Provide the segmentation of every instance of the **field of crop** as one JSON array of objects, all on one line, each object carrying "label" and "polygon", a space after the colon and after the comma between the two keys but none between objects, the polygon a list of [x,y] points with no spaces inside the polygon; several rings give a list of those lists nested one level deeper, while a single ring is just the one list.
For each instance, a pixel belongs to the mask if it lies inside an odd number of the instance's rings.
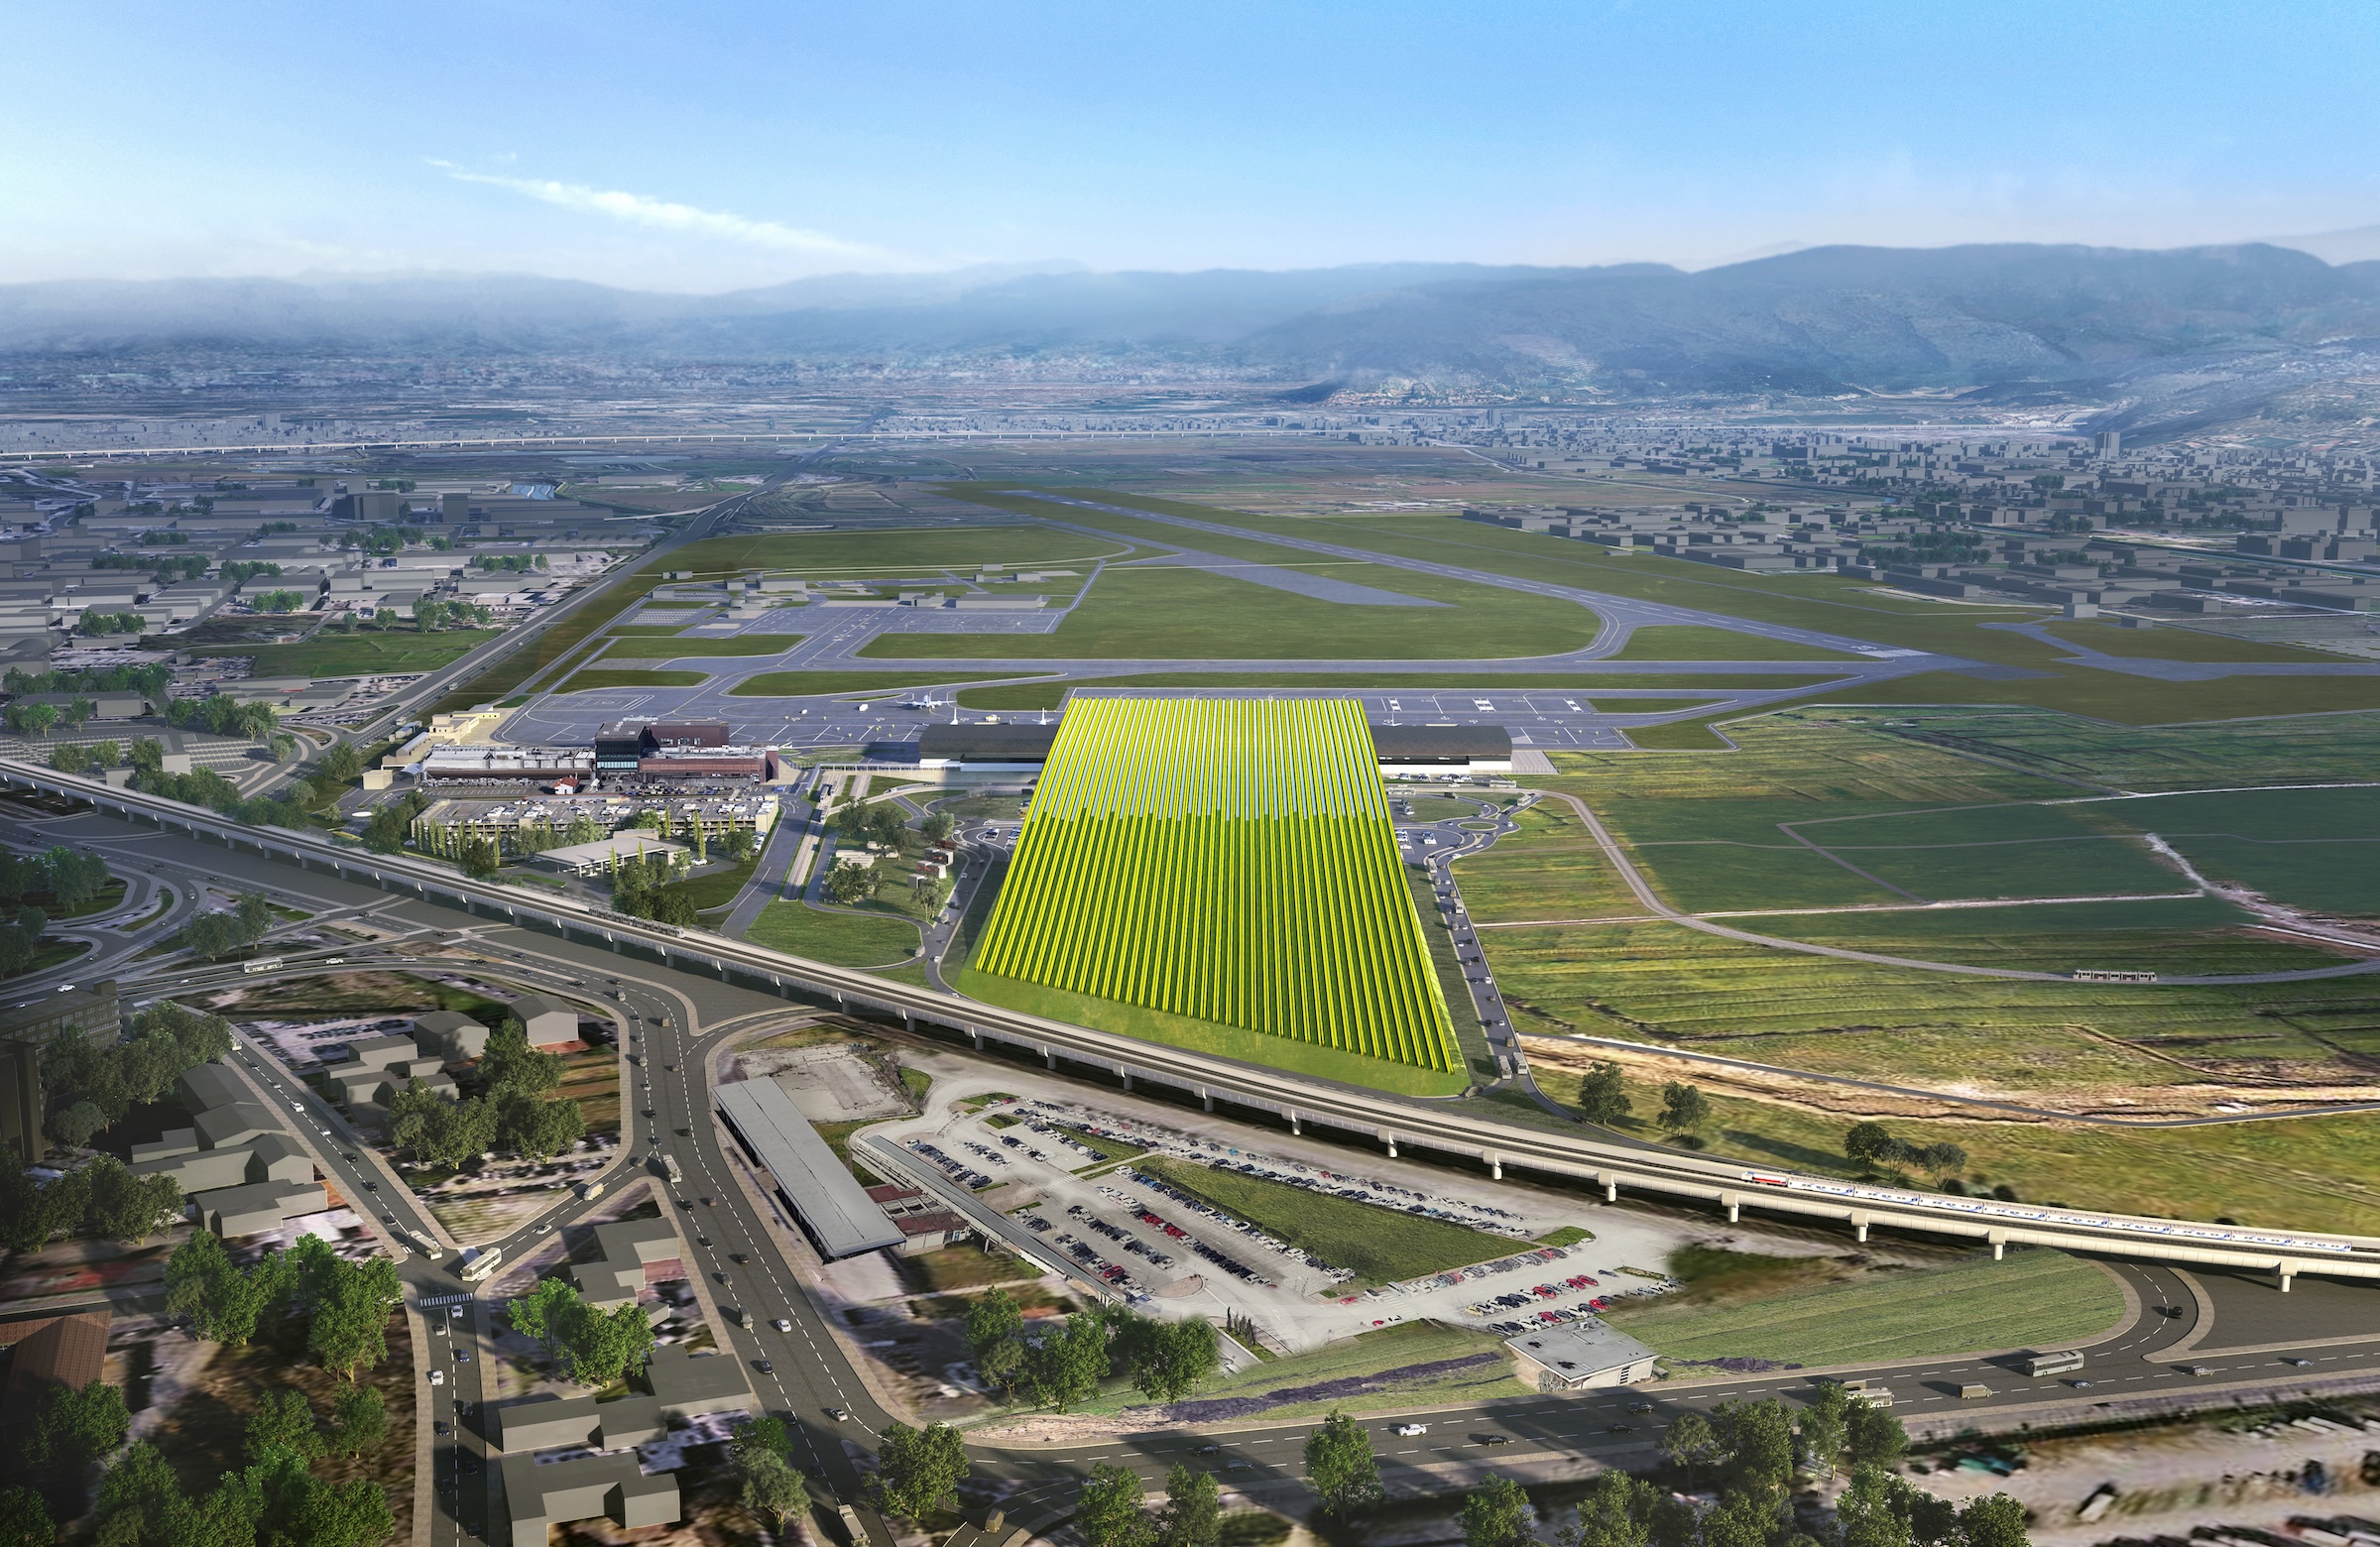
[{"label": "field of crop", "polygon": [[575,672],[553,691],[560,693],[629,688],[697,686],[707,679],[708,673],[696,670],[622,670],[584,669]]},{"label": "field of crop", "polygon": [[[1778,734],[1758,727],[1829,727],[1844,743],[1923,745],[2036,774],[2071,786],[2067,792],[2230,789],[2281,782],[2367,782],[2380,763],[2380,713],[2296,714],[2275,699],[2256,718],[2167,726],[2114,723],[2029,707],[1938,707],[1882,712],[1820,708],[1795,709],[1730,727],[1730,734],[1747,745],[1774,746]],[[2252,680],[2269,691],[2292,679],[2257,678]]]},{"label": "field of crop", "polygon": [[1342,1293],[1399,1281],[1512,1253],[1517,1242],[1447,1222],[1309,1191],[1283,1183],[1184,1161],[1156,1160],[1146,1164],[1177,1186],[1335,1266],[1354,1270],[1356,1278],[1341,1286]]},{"label": "field of crop", "polygon": [[1891,1272],[1742,1304],[1713,1305],[1654,1300],[1622,1301],[1611,1319],[1620,1329],[1677,1362],[1755,1359],[1817,1367],[1944,1356],[2018,1348],[2051,1349],[2085,1342],[2107,1333],[2124,1315],[2124,1300],[2114,1277],[2095,1264],[2053,1250],[2020,1250],[1998,1262],[1985,1258],[1945,1267]]},{"label": "field of crop", "polygon": [[1062,724],[973,968],[978,971],[1437,1071],[1462,1067],[1401,866],[1361,706],[1350,700],[1091,700],[1072,709]]},{"label": "field of crop", "polygon": [[859,653],[871,658],[1482,658],[1538,655],[1581,649],[1594,641],[1600,621],[1589,609],[1562,601],[1396,570],[1356,567],[1326,571],[1333,577],[1449,603],[1444,606],[1414,607],[1354,605],[1311,599],[1221,574],[1185,568],[1109,570],[1052,635],[882,635]]},{"label": "field of crop", "polygon": [[637,637],[615,638],[601,658],[608,660],[627,659],[662,659],[710,656],[760,656],[776,654],[793,648],[804,637],[796,635],[746,635],[711,638],[696,637],[673,633],[669,638]]},{"label": "field of crop", "polygon": [[1488,851],[1457,861],[1456,873],[1470,917],[1479,925],[1548,918],[1585,918],[1633,915],[1644,911],[1569,807],[1557,804],[1542,804],[1519,813],[1519,833],[1498,840]]}]

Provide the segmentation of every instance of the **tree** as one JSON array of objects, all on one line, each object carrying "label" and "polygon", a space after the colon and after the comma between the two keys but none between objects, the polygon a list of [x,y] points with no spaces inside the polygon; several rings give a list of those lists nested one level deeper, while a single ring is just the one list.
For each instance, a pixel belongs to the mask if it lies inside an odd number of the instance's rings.
[{"label": "tree", "polygon": [[1304,1456],[1309,1484],[1320,1497],[1324,1512],[1339,1517],[1373,1503],[1383,1495],[1368,1428],[1336,1408],[1305,1439]]},{"label": "tree", "polygon": [[1735,1401],[1717,1404],[1712,1411],[1713,1427],[1727,1459],[1726,1487],[1757,1495],[1772,1503],[1783,1498],[1794,1469],[1794,1443],[1790,1417],[1781,1400],[1772,1397],[1755,1402]]},{"label": "tree", "polygon": [[509,1090],[496,1099],[496,1140],[498,1147],[537,1160],[548,1159],[574,1145],[586,1133],[582,1109],[576,1100],[541,1100]]},{"label": "tree", "polygon": [[1850,1392],[1839,1382],[1821,1382],[1800,1416],[1798,1430],[1802,1466],[1830,1482],[1845,1445]]},{"label": "tree", "polygon": [[103,1111],[88,1099],[73,1102],[49,1120],[48,1130],[52,1136],[68,1148],[85,1148],[96,1135],[110,1126]]},{"label": "tree", "polygon": [[130,1421],[121,1388],[94,1379],[79,1389],[61,1385],[49,1386],[43,1393],[23,1443],[25,1462],[50,1485],[43,1489],[54,1497],[68,1489],[79,1494],[82,1478],[91,1464],[123,1444]]},{"label": "tree", "polygon": [[1192,1469],[1177,1462],[1169,1466],[1167,1478],[1167,1501],[1160,1512],[1155,1547],[1219,1547],[1221,1530],[1220,1488],[1213,1473]]},{"label": "tree", "polygon": [[1709,1101],[1698,1087],[1689,1083],[1672,1081],[1663,1086],[1663,1105],[1657,1121],[1662,1129],[1676,1135],[1692,1134],[1709,1121],[1711,1114]]},{"label": "tree", "polygon": [[387,1356],[386,1327],[391,1310],[402,1300],[402,1289],[392,1259],[376,1256],[361,1262],[343,1262],[333,1257],[309,1286],[315,1298],[307,1348],[321,1359],[324,1368],[352,1381],[358,1368],[375,1367]]},{"label": "tree", "polygon": [[532,1096],[558,1088],[562,1073],[562,1058],[541,1052],[528,1042],[522,1021],[509,1017],[493,1029],[478,1060],[478,1071],[489,1093],[510,1091]]},{"label": "tree", "polygon": [[838,859],[828,873],[823,889],[828,900],[844,906],[855,906],[875,897],[881,879],[873,866],[850,863]]},{"label": "tree", "polygon": [[359,1457],[378,1449],[387,1440],[388,1430],[384,1398],[378,1387],[357,1383],[340,1388],[333,1397],[333,1430],[329,1446],[340,1455]]},{"label": "tree", "polygon": [[1219,1346],[1215,1326],[1202,1318],[1147,1324],[1133,1341],[1130,1370],[1136,1388],[1155,1402],[1176,1402],[1214,1373],[1219,1364]]},{"label": "tree", "polygon": [[969,1471],[963,1440],[947,1423],[934,1423],[921,1432],[897,1421],[888,1425],[880,1442],[878,1488],[885,1508],[916,1520],[942,1507]]},{"label": "tree", "polygon": [[84,1168],[90,1190],[88,1207],[91,1228],[97,1235],[133,1246],[182,1217],[185,1202],[175,1178],[165,1175],[134,1175],[115,1156],[102,1154]]},{"label": "tree", "polygon": [[1047,1329],[1040,1341],[1025,1353],[1022,1364],[1024,1378],[1036,1401],[1062,1412],[1094,1392],[1109,1368],[1107,1318],[1102,1308],[1095,1307],[1072,1314],[1063,1329]]},{"label": "tree", "polygon": [[1906,1453],[1908,1441],[1903,1425],[1889,1411],[1872,1405],[1855,1395],[1850,1400],[1846,1417],[1846,1449],[1854,1466],[1891,1463]]},{"label": "tree", "polygon": [[62,845],[51,848],[42,858],[50,891],[60,904],[72,910],[98,894],[110,878],[105,860],[94,854],[74,851]]},{"label": "tree", "polygon": [[1850,1127],[1846,1131],[1844,1146],[1846,1157],[1869,1166],[1875,1166],[1898,1149],[1899,1144],[1883,1124],[1872,1121],[1864,1121]]},{"label": "tree", "polygon": [[950,838],[957,830],[957,819],[950,812],[937,810],[929,814],[921,824],[921,831],[929,842],[940,843]]},{"label": "tree", "polygon": [[1009,1389],[1013,1386],[1023,1351],[1021,1334],[1023,1321],[1019,1306],[1006,1288],[995,1287],[971,1302],[963,1333],[980,1377],[985,1381]]},{"label": "tree", "polygon": [[1594,1064],[1582,1079],[1578,1103],[1582,1116],[1587,1122],[1607,1128],[1614,1126],[1632,1111],[1632,1102],[1625,1092],[1621,1068],[1616,1063],[1606,1061]]},{"label": "tree", "polygon": [[86,767],[97,769],[109,769],[118,765],[122,756],[119,744],[111,739],[95,742],[86,749]]},{"label": "tree", "polygon": [[495,839],[467,838],[461,844],[458,853],[459,862],[466,875],[477,880],[494,879],[502,865],[501,847]]},{"label": "tree", "polygon": [[1461,1515],[1466,1547],[1531,1547],[1534,1542],[1535,1512],[1524,1487],[1511,1480],[1489,1472],[1467,1496]]},{"label": "tree", "polygon": [[154,738],[145,737],[134,740],[131,745],[128,761],[137,773],[153,775],[161,774],[165,754],[162,742]]},{"label": "tree", "polygon": [[589,1385],[605,1385],[646,1363],[654,1344],[653,1328],[642,1310],[632,1302],[605,1313],[579,1299],[565,1309],[556,1337],[563,1374],[572,1380]]},{"label": "tree", "polygon": [[184,925],[179,935],[180,943],[195,956],[211,961],[242,948],[247,942],[236,918],[230,914],[218,912],[202,912],[191,917]]},{"label": "tree", "polygon": [[1660,1452],[1666,1460],[1685,1471],[1690,1487],[1699,1469],[1718,1456],[1721,1446],[1716,1428],[1706,1415],[1690,1410],[1679,1415],[1664,1432],[1659,1443]]},{"label": "tree", "polygon": [[556,1359],[558,1343],[568,1308],[578,1303],[581,1298],[576,1288],[566,1280],[554,1276],[538,1279],[529,1292],[513,1300],[506,1314],[513,1330],[539,1343],[549,1364]]},{"label": "tree", "polygon": [[2027,1547],[2025,1508],[2018,1499],[2004,1492],[1972,1499],[1959,1513],[1960,1539],[1964,1547]]},{"label": "tree", "polygon": [[740,1499],[754,1513],[773,1520],[780,1534],[790,1522],[806,1515],[811,1507],[806,1483],[781,1454],[760,1450],[740,1460],[737,1469],[740,1480]]},{"label": "tree", "polygon": [[243,1273],[213,1234],[201,1229],[175,1250],[167,1265],[168,1306],[173,1315],[186,1318],[197,1337],[237,1348],[253,1336],[271,1286],[268,1275]]},{"label": "tree", "polygon": [[188,1508],[176,1476],[152,1443],[144,1440],[127,1447],[104,1472],[97,1492],[97,1514],[101,1523],[99,1541],[109,1544],[137,1541],[144,1547],[178,1547],[177,1525]]},{"label": "tree", "polygon": [[1940,1174],[1953,1175],[1964,1169],[1967,1157],[1963,1147],[1954,1142],[1938,1141],[1919,1150],[1914,1157],[1917,1163]]},{"label": "tree", "polygon": [[364,845],[373,852],[387,854],[399,853],[404,848],[407,835],[407,823],[395,805],[383,805],[375,810],[367,823],[363,836]]},{"label": "tree", "polygon": [[251,1462],[261,1462],[276,1450],[283,1450],[309,1462],[320,1455],[323,1448],[313,1413],[303,1391],[286,1387],[262,1393],[247,1422],[244,1451]]},{"label": "tree", "polygon": [[57,771],[72,774],[81,773],[87,765],[88,754],[80,744],[65,743],[58,746],[51,756],[51,767]]},{"label": "tree", "polygon": [[1143,1507],[1143,1488],[1137,1475],[1129,1469],[1106,1463],[1094,1464],[1089,1480],[1077,1496],[1075,1522],[1088,1547],[1140,1547],[1149,1535],[1149,1521]]},{"label": "tree", "polygon": [[[1577,1525],[1559,1534],[1556,1547],[1644,1547],[1651,1540],[1669,1540],[1651,1529],[1655,1509],[1672,1501],[1668,1495],[1622,1471],[1609,1470],[1599,1475],[1585,1496],[1580,1499]],[[1686,1532],[1675,1533],[1680,1540],[1691,1532],[1691,1515]]]},{"label": "tree", "polygon": [[0,1547],[54,1547],[57,1537],[57,1527],[41,1495],[29,1488],[17,1485],[0,1493]]}]

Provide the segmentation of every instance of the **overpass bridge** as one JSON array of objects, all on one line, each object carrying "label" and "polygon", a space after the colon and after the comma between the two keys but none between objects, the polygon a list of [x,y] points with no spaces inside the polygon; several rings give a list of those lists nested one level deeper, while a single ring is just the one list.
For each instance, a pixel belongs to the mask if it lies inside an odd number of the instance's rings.
[{"label": "overpass bridge", "polygon": [[698,931],[683,930],[562,897],[532,895],[419,859],[377,854],[319,835],[238,822],[209,810],[14,760],[0,759],[0,788],[36,791],[78,801],[123,819],[528,928],[656,961],[784,998],[898,1018],[912,1029],[925,1027],[1031,1052],[1054,1070],[1064,1063],[1106,1071],[1129,1088],[1139,1082],[1177,1089],[1213,1111],[1217,1102],[1275,1115],[1295,1132],[1310,1125],[1372,1136],[1393,1156],[1403,1148],[1473,1159],[1500,1178],[1508,1167],[1597,1186],[1608,1201],[1624,1189],[1717,1204],[1734,1221],[1743,1208],[1847,1223],[1862,1241],[1877,1226],[1989,1243],[1997,1252],[2013,1244],[2273,1272],[2284,1290],[2299,1273],[2380,1279],[2380,1237],[2246,1228],[1927,1193],[1732,1162],[1505,1124],[1455,1103],[1412,1100],[1158,1044],[976,1002]]}]

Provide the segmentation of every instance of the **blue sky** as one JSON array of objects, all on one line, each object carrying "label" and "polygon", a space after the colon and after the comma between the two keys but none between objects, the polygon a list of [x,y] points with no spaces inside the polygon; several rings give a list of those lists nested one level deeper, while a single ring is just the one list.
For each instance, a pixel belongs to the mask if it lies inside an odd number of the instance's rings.
[{"label": "blue sky", "polygon": [[0,149],[0,280],[444,269],[537,273],[654,289],[713,292],[831,272],[1073,259],[1099,269],[1283,268],[1405,259],[1550,264],[1657,260],[1698,266],[1795,243],[2042,240],[2161,247],[2380,224],[2380,24],[2369,4],[1702,2],[1444,4],[1003,4],[624,3],[620,0],[220,0],[206,5],[53,0],[12,19],[18,89]]}]

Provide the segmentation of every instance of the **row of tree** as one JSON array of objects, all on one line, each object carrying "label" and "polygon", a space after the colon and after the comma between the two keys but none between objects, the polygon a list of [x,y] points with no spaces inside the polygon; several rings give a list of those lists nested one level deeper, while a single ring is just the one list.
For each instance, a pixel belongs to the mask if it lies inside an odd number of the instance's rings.
[{"label": "row of tree", "polygon": [[104,889],[110,878],[105,860],[96,854],[58,845],[37,856],[22,856],[10,850],[0,850],[0,904],[15,904],[30,894],[45,894],[69,911],[88,901]]},{"label": "row of tree", "polygon": [[137,1012],[128,1035],[111,1026],[94,1030],[68,1029],[55,1034],[42,1048],[40,1069],[52,1136],[77,1147],[123,1119],[133,1107],[161,1099],[184,1071],[228,1054],[234,1044],[230,1024],[222,1016],[197,1012],[172,1001],[161,1001]]},{"label": "row of tree", "polygon": [[506,1317],[514,1330],[539,1343],[549,1365],[565,1378],[590,1386],[605,1386],[648,1364],[654,1342],[652,1326],[641,1307],[627,1303],[607,1312],[588,1304],[573,1285],[563,1278],[545,1277],[511,1304]]},{"label": "row of tree", "polygon": [[1204,1319],[1160,1320],[1141,1316],[1124,1307],[1101,1306],[1079,1311],[1059,1322],[1046,1319],[1030,1338],[1019,1305],[1008,1291],[996,1287],[974,1300],[966,1319],[965,1336],[981,1379],[1014,1396],[1021,1389],[1037,1404],[1063,1411],[1091,1395],[1114,1373],[1128,1374],[1137,1390],[1155,1402],[1177,1402],[1215,1372],[1220,1361],[1216,1328]]},{"label": "row of tree", "polygon": [[[1582,1079],[1577,1105],[1585,1121],[1606,1127],[1615,1127],[1633,1112],[1634,1102],[1627,1093],[1622,1069],[1616,1063],[1606,1061],[1593,1064]],[[1662,1106],[1654,1120],[1655,1126],[1681,1139],[1694,1135],[1711,1121],[1714,1112],[1707,1096],[1692,1083],[1672,1081],[1662,1087]]]},{"label": "row of tree", "polygon": [[200,911],[187,920],[178,935],[179,943],[196,956],[211,961],[258,944],[277,923],[271,902],[260,892],[242,892],[230,911]]},{"label": "row of tree", "polygon": [[260,742],[269,740],[279,724],[279,712],[272,704],[261,702],[241,703],[229,694],[215,694],[202,699],[171,699],[164,710],[168,723],[178,728],[197,728],[217,736],[243,738]]},{"label": "row of tree", "polygon": [[128,634],[141,634],[148,626],[148,620],[138,612],[103,609],[94,605],[86,608],[79,614],[73,627],[74,631],[88,637],[99,637]]},{"label": "row of tree", "polygon": [[12,696],[33,693],[136,692],[151,700],[164,696],[172,682],[172,666],[162,662],[139,666],[121,665],[102,668],[60,669],[31,672],[13,666],[0,676],[0,690]]},{"label": "row of tree", "polygon": [[676,857],[663,854],[646,856],[614,857],[612,906],[620,912],[679,927],[695,927],[699,921],[691,899],[670,885],[676,873]]},{"label": "row of tree", "polygon": [[437,632],[448,627],[485,627],[493,622],[493,614],[487,606],[466,601],[422,598],[414,603],[413,614],[415,625],[421,632]]},{"label": "row of tree", "polygon": [[13,1147],[0,1146],[0,1243],[16,1250],[37,1250],[53,1242],[83,1233],[132,1245],[170,1227],[183,1216],[184,1200],[173,1177],[133,1175],[119,1158],[103,1154],[45,1183],[28,1170]]},{"label": "row of tree", "polygon": [[311,1472],[311,1463],[329,1456],[363,1456],[387,1442],[386,1409],[378,1389],[357,1384],[338,1391],[326,1426],[303,1392],[290,1388],[264,1395],[244,1430],[244,1469],[224,1474],[211,1491],[192,1497],[157,1449],[145,1440],[126,1449],[102,1476],[97,1496],[98,1541],[109,1547],[377,1547],[393,1534],[395,1522],[385,1489],[368,1477],[333,1485]]},{"label": "row of tree", "polygon": [[578,1101],[551,1096],[562,1080],[562,1059],[532,1047],[520,1021],[508,1018],[493,1030],[471,1076],[478,1090],[460,1099],[412,1085],[399,1091],[390,1104],[388,1130],[391,1141],[418,1161],[459,1168],[475,1155],[494,1150],[506,1150],[542,1160],[566,1150],[585,1134],[584,1115]]},{"label": "row of tree", "polygon": [[1941,1173],[1956,1173],[1964,1169],[1967,1158],[1962,1146],[1946,1140],[1917,1146],[1892,1134],[1881,1122],[1867,1121],[1852,1125],[1846,1131],[1844,1148],[1847,1157],[1873,1169],[1897,1165],[1911,1165]]},{"label": "row of tree", "polygon": [[242,1269],[216,1236],[201,1229],[175,1250],[167,1265],[168,1308],[202,1339],[238,1348],[270,1328],[320,1360],[324,1368],[352,1382],[359,1370],[374,1368],[388,1357],[385,1328],[403,1293],[393,1259],[377,1255],[358,1261],[342,1260],[320,1237],[304,1236],[287,1250],[269,1250],[255,1265]]}]

